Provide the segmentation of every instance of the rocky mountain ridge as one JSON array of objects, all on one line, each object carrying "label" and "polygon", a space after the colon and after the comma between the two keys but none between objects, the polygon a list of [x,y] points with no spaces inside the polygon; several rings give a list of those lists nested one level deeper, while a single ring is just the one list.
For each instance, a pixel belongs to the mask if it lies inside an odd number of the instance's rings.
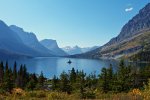
[{"label": "rocky mountain ridge", "polygon": [[60,48],[59,47],[56,41],[57,40],[47,39],[43,39],[45,40],[41,40],[40,43],[45,47],[56,54],[58,56],[67,56],[68,54]]},{"label": "rocky mountain ridge", "polygon": [[101,47],[95,50],[91,51],[90,52],[79,55],[74,55],[74,57],[80,57],[97,58],[110,58],[114,59],[121,58],[121,57],[134,54],[140,51],[144,46],[145,45],[141,42],[147,39],[147,37],[141,38],[144,40],[140,40],[140,43],[138,39],[140,39],[141,35],[144,36],[146,36],[147,32],[148,34],[150,30],[150,3],[144,7],[144,8],[140,10],[138,14],[134,16],[131,20],[122,27],[121,31],[117,37],[113,38],[107,43]]}]

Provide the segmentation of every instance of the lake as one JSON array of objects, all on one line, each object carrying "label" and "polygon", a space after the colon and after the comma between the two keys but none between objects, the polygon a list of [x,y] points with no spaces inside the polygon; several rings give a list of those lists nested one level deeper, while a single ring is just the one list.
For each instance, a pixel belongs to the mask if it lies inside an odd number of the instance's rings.
[{"label": "lake", "polygon": [[[75,68],[75,70],[83,70],[86,74],[95,73],[97,75],[98,75],[103,67],[107,67],[106,68],[110,66],[111,63],[113,67],[115,70],[118,65],[118,62],[113,60],[104,60],[88,59],[83,59],[71,58],[55,57],[37,57],[39,58],[22,59],[13,59],[7,60],[9,64],[9,66],[13,68],[14,63],[16,60],[17,64],[17,68],[18,70],[21,64],[25,64],[29,73],[33,73],[40,74],[42,70],[42,73],[43,71],[45,77],[50,78],[52,78],[54,75],[59,76],[63,71],[67,72],[73,68]],[[70,60],[73,62],[70,64],[66,63]],[[5,62],[4,59],[3,61]]]}]

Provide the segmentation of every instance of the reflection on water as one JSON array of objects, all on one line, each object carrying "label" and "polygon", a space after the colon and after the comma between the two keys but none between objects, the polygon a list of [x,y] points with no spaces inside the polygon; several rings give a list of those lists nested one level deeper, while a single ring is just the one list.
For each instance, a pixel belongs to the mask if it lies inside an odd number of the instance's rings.
[{"label": "reflection on water", "polygon": [[[42,71],[47,78],[52,78],[54,75],[59,76],[63,71],[67,72],[73,68],[80,70],[85,70],[83,71],[87,73],[88,74],[93,73],[95,72],[97,76],[99,74],[102,67],[109,67],[111,63],[113,67],[115,70],[118,65],[117,61],[107,60],[99,60],[83,59],[66,58],[52,57],[38,57],[40,58],[24,59],[15,59],[7,60],[10,66],[13,67],[15,61],[16,61],[18,66],[17,67],[18,70],[21,64],[25,64],[27,68],[28,72],[33,73],[40,74],[41,72]],[[70,59],[72,63],[70,64],[67,63],[69,60]]]}]

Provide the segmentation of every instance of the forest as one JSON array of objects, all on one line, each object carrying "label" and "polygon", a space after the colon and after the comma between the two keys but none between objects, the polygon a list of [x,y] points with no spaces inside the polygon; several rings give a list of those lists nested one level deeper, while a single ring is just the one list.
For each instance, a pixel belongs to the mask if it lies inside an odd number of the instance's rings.
[{"label": "forest", "polygon": [[120,94],[121,93],[125,95],[126,95],[131,92],[135,93],[136,94],[140,96],[132,95],[137,97],[138,98],[144,98],[144,96],[141,96],[141,92],[140,91],[150,90],[150,80],[149,82],[150,74],[150,67],[139,67],[128,65],[127,66],[123,60],[121,60],[118,67],[117,66],[117,70],[114,70],[111,64],[106,68],[102,68],[101,71],[98,76],[94,73],[94,72],[88,75],[82,70],[81,71],[73,69],[67,72],[62,72],[60,76],[59,77],[55,76],[51,79],[49,79],[45,78],[42,72],[38,75],[34,73],[28,73],[26,67],[26,65],[20,65],[20,67],[17,71],[17,64],[15,61],[14,66],[12,70],[9,66],[7,61],[5,65],[2,61],[0,64],[0,97],[1,99],[8,98],[15,95],[15,99],[17,98],[35,97],[34,99],[40,98],[42,99],[43,98],[62,99],[66,97],[72,99],[70,98],[79,99],[103,99]]}]

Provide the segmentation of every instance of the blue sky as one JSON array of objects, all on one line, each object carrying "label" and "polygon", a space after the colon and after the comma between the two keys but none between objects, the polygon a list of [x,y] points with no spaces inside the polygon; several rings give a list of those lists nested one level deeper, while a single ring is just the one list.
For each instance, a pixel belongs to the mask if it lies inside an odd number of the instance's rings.
[{"label": "blue sky", "polygon": [[97,45],[102,45],[109,41],[112,37],[114,37],[118,35],[123,25],[129,21],[133,16],[137,14],[139,10],[145,6],[149,1],[150,0],[0,0],[0,19],[7,23],[6,24],[10,25],[14,24],[21,27],[26,31],[33,32],[37,35],[38,39],[41,40],[45,38],[48,38],[57,40],[59,46],[61,47],[78,45],[82,47],[87,47]]}]

